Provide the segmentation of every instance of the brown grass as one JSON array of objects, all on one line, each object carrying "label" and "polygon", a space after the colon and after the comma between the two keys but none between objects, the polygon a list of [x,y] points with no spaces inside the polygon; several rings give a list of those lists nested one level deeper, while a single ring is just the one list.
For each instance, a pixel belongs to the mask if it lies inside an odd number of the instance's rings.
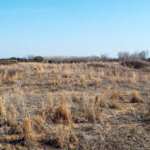
[{"label": "brown grass", "polygon": [[71,73],[69,69],[67,70],[65,70],[64,73],[64,77],[69,78],[71,75]]},{"label": "brown grass", "polygon": [[25,144],[26,144],[30,147],[32,145],[36,145],[36,141],[35,140],[33,131],[31,123],[31,119],[28,117],[27,116],[24,120],[24,124],[25,134],[24,132],[25,136]]},{"label": "brown grass", "polygon": [[5,117],[6,115],[4,103],[4,99],[2,98],[0,98],[0,116]]},{"label": "brown grass", "polygon": [[74,91],[71,93],[71,96],[73,100],[74,101],[78,101],[78,93]]},{"label": "brown grass", "polygon": [[30,149],[88,149],[86,150],[95,149],[138,149],[149,149],[150,138],[149,133],[149,122],[150,110],[149,99],[150,89],[149,91],[150,80],[148,80],[150,76],[150,72],[147,70],[131,68],[119,65],[119,62],[115,63],[111,62],[101,63],[87,63],[65,64],[24,63],[0,66],[0,126],[0,149],[21,149],[25,150]]},{"label": "brown grass", "polygon": [[125,100],[124,96],[122,91],[115,89],[116,90],[113,90],[112,97],[113,99],[117,99],[120,100],[118,99]]},{"label": "brown grass", "polygon": [[18,117],[16,109],[13,104],[12,106],[11,104],[11,108],[10,109],[8,113],[7,111],[7,120],[10,126],[16,126],[18,122]]},{"label": "brown grass", "polygon": [[143,100],[137,91],[133,91],[135,92],[132,92],[132,97],[131,102],[134,103],[143,103],[144,101]]},{"label": "brown grass", "polygon": [[68,126],[65,126],[61,124],[59,125],[57,125],[56,128],[56,139],[60,148],[66,148],[73,149],[75,148],[78,141],[78,140],[75,134],[72,129]]},{"label": "brown grass", "polygon": [[82,86],[85,86],[86,82],[86,76],[85,75],[81,75],[80,78],[80,82]]},{"label": "brown grass", "polygon": [[102,110],[100,107],[100,103],[99,100],[98,102],[96,98],[92,97],[84,97],[84,107],[83,105],[84,109],[84,112],[85,116],[88,120],[93,122],[93,121],[97,120],[98,122],[103,123]]},{"label": "brown grass", "polygon": [[67,125],[72,124],[72,120],[70,112],[69,104],[67,103],[63,103],[65,102],[61,103],[60,103],[56,109],[55,114],[56,123],[60,123],[67,124]]}]

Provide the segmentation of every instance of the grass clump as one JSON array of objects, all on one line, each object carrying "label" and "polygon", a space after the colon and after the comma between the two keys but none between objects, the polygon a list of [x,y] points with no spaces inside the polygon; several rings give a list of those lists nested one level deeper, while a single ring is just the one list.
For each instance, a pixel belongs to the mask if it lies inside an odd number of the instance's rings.
[{"label": "grass clump", "polygon": [[24,120],[24,130],[25,140],[25,144],[30,147],[30,146],[35,145],[36,145],[36,141],[34,137],[34,134],[31,123],[31,119],[28,117],[27,116]]},{"label": "grass clump", "polygon": [[141,97],[137,91],[135,91],[131,93],[132,95],[131,102],[134,103],[144,103],[143,99]]},{"label": "grass clump", "polygon": [[0,115],[1,117],[5,117],[6,115],[6,113],[4,103],[4,99],[2,98],[0,98]]},{"label": "grass clump", "polygon": [[124,95],[123,97],[123,92],[119,90],[115,89],[114,91],[113,89],[112,98],[114,99],[116,99],[121,100],[119,99],[124,100],[125,100]]},{"label": "grass clump", "polygon": [[55,130],[56,134],[56,139],[59,147],[61,148],[74,149],[76,146],[78,142],[78,140],[74,132],[70,126],[65,126],[61,124],[56,126],[56,132]]},{"label": "grass clump", "polygon": [[56,109],[55,114],[55,118],[54,116],[56,123],[60,123],[67,124],[68,125],[73,123],[72,120],[70,111],[69,104],[64,102],[62,103],[60,103]]}]

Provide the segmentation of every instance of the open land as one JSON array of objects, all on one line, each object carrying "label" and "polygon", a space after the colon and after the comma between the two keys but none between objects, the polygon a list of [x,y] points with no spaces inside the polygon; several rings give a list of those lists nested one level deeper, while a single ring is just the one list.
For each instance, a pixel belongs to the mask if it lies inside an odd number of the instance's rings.
[{"label": "open land", "polygon": [[37,149],[48,149],[52,150],[59,149],[108,150],[146,150],[150,149],[150,66],[148,66],[136,69],[131,67],[124,66],[119,62],[99,62],[95,63],[76,63],[68,64],[62,63],[58,64],[38,63],[21,63],[5,65],[0,65],[0,149],[6,150],[18,149],[16,150]]}]

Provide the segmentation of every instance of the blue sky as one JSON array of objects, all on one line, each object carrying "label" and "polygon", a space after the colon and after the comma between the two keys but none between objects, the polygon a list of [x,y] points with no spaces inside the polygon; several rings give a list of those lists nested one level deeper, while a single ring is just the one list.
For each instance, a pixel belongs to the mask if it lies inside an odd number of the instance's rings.
[{"label": "blue sky", "polygon": [[84,56],[106,54],[113,57],[116,56],[119,51],[127,51],[131,52],[145,50],[150,50],[150,0],[0,0],[0,58],[5,57],[10,57],[15,56],[24,57],[30,55],[53,56]]}]

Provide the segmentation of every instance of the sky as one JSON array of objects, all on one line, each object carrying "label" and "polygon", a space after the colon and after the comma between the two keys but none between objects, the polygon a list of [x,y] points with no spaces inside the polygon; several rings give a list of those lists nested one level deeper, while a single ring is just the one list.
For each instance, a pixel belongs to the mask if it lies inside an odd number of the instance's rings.
[{"label": "sky", "polygon": [[150,0],[0,0],[0,58],[15,57],[25,57],[30,55],[39,56],[86,56],[106,54],[111,57],[116,57],[118,52],[123,51],[127,51],[132,52],[144,50],[150,50]]}]

